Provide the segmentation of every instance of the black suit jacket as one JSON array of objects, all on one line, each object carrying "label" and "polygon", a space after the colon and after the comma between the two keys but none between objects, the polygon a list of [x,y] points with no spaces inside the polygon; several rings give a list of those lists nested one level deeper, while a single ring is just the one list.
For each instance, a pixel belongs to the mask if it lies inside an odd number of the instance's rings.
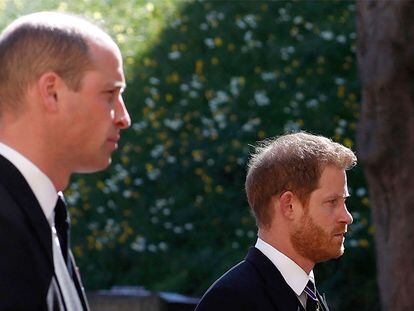
[{"label": "black suit jacket", "polygon": [[[35,196],[21,173],[6,159],[0,155],[0,310],[11,310],[15,311],[24,310],[62,310],[56,283],[52,281],[54,274],[52,239],[50,226]],[[88,311],[88,304],[80,280],[75,272],[73,258],[71,256],[70,271],[74,279],[75,285],[80,296],[84,309]]]},{"label": "black suit jacket", "polygon": [[[292,311],[305,311],[296,295],[283,278],[280,272],[268,258],[256,248],[252,247],[245,260],[240,263],[231,269],[226,273],[211,286],[201,299],[195,311]],[[319,296],[320,301],[322,301],[321,311],[329,311],[329,310],[323,298]]]}]

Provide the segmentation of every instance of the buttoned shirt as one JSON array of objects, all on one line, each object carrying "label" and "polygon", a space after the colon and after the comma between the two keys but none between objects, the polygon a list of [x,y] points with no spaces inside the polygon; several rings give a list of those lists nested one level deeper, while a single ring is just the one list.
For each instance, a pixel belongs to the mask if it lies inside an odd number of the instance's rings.
[{"label": "buttoned shirt", "polygon": [[51,181],[39,168],[28,159],[18,152],[10,147],[0,142],[0,154],[12,163],[20,172],[26,180],[40,205],[46,218],[51,226],[54,218],[54,210],[58,197],[56,189]]},{"label": "buttoned shirt", "polygon": [[286,282],[289,286],[295,293],[302,305],[306,310],[306,301],[307,297],[304,290],[309,280],[310,280],[315,284],[313,269],[308,275],[299,265],[297,265],[294,261],[278,250],[269,244],[262,240],[263,239],[258,238],[255,247],[261,251],[276,267],[279,271]]}]

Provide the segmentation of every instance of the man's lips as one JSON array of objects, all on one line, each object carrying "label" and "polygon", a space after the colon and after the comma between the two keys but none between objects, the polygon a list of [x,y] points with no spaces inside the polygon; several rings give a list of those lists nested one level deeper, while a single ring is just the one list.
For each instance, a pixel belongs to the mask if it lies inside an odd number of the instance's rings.
[{"label": "man's lips", "polygon": [[119,134],[118,136],[112,137],[111,137],[107,139],[109,142],[118,143],[118,142],[120,138]]},{"label": "man's lips", "polygon": [[334,234],[334,237],[338,238],[345,239],[345,236],[346,232],[344,232],[340,233]]}]

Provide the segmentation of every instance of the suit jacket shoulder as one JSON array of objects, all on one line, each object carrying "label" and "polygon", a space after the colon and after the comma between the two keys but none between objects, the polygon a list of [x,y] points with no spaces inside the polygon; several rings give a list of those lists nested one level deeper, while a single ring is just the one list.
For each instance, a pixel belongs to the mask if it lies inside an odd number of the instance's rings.
[{"label": "suit jacket shoulder", "polygon": [[200,301],[196,309],[198,311],[246,310],[253,311],[266,311],[270,310],[285,311],[291,311],[304,310],[295,294],[285,281],[280,273],[270,260],[256,248],[251,248],[245,260],[232,268],[213,284],[207,291]]},{"label": "suit jacket shoulder", "polygon": [[41,208],[29,186],[19,171],[4,157],[0,156],[0,247],[1,253],[0,260],[0,310],[47,310],[46,298],[50,285],[53,273],[52,241],[49,226]]}]

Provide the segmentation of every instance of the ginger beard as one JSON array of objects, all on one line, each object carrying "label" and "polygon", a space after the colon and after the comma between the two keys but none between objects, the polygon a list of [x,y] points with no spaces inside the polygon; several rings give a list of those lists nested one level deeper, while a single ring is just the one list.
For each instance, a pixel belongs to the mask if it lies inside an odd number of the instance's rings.
[{"label": "ginger beard", "polygon": [[309,214],[306,211],[301,218],[298,225],[294,228],[290,237],[293,247],[298,254],[316,263],[339,257],[344,254],[344,238],[337,235],[347,230],[345,225],[339,225],[331,232],[325,231],[322,227],[315,223]]}]

